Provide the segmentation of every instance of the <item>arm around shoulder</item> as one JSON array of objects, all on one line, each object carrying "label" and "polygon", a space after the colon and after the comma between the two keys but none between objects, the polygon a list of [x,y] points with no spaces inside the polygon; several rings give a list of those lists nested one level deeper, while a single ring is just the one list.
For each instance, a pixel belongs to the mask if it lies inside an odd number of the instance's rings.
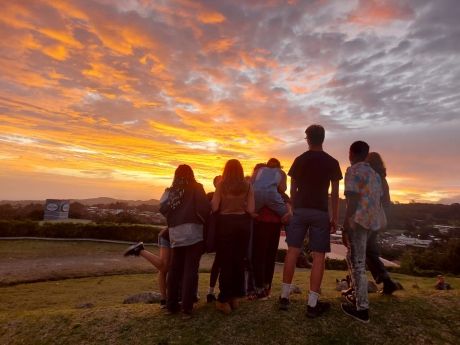
[{"label": "arm around shoulder", "polygon": [[285,192],[287,189],[287,177],[286,173],[282,170],[280,168],[281,178],[280,182],[278,186],[278,191],[281,192]]},{"label": "arm around shoulder", "polygon": [[247,210],[246,208],[247,213],[252,214],[250,215],[254,214],[255,210],[255,201],[254,192],[253,188],[251,184],[249,184],[249,188],[247,198]]},{"label": "arm around shoulder", "polygon": [[165,218],[170,211],[170,206],[168,202],[169,192],[169,188],[167,188],[164,192],[160,199],[160,206],[159,211]]},{"label": "arm around shoulder", "polygon": [[216,212],[219,211],[221,199],[221,183],[218,183],[216,187],[215,194],[214,192],[213,197],[211,201],[211,206],[212,212]]},{"label": "arm around shoulder", "polygon": [[197,211],[202,218],[207,219],[208,216],[210,212],[211,208],[210,204],[206,196],[206,194],[202,185],[198,183],[196,189],[196,200],[195,200],[197,204],[196,207]]}]

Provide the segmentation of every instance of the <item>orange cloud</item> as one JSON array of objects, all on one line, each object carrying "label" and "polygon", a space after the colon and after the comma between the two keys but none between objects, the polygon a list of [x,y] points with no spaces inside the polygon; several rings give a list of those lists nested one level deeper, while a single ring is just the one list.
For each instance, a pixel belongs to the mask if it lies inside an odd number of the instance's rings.
[{"label": "orange cloud", "polygon": [[216,41],[212,41],[207,44],[203,49],[207,52],[215,52],[220,53],[228,50],[233,46],[235,45],[236,40],[233,38],[223,38]]},{"label": "orange cloud", "polygon": [[31,29],[35,26],[31,23],[31,19],[33,16],[31,10],[22,4],[12,1],[2,2],[2,14],[0,17],[0,21],[11,27],[18,29]]},{"label": "orange cloud", "polygon": [[44,35],[57,41],[70,47],[75,48],[81,49],[83,47],[82,43],[77,40],[73,37],[71,33],[64,31],[55,29],[45,28],[38,28],[37,31]]},{"label": "orange cloud", "polygon": [[247,52],[243,51],[240,52],[240,56],[245,66],[252,68],[257,68],[264,67],[275,68],[279,67],[279,63],[275,60],[269,57],[271,53],[263,50],[258,49],[251,52]]},{"label": "orange cloud", "polygon": [[[323,104],[327,103],[328,80],[342,72],[335,59],[327,57],[328,42],[320,45],[321,55],[326,50],[324,61],[302,50],[307,39],[293,6],[305,6],[299,1],[253,0],[226,4],[188,0],[115,2],[111,1],[61,1],[43,0],[39,2],[13,1],[2,3],[1,27],[2,51],[0,58],[0,160],[11,181],[15,175],[24,177],[23,184],[29,186],[28,181],[67,181],[60,186],[76,192],[71,183],[106,191],[112,189],[128,193],[130,186],[137,192],[159,191],[170,182],[175,168],[180,162],[192,165],[200,181],[210,188],[212,176],[221,173],[226,160],[236,157],[242,161],[247,174],[254,165],[276,154],[288,168],[302,141],[302,130],[297,134],[295,127],[319,119],[331,124],[341,120],[321,116]],[[396,19],[406,18],[408,10],[393,1],[362,1],[347,19],[360,25],[380,25]],[[427,199],[446,196],[442,188],[425,188],[411,180],[410,184],[393,181],[396,198],[402,200],[418,191]],[[249,16],[243,27],[234,17],[240,10]],[[277,15],[286,17],[276,25],[271,25]],[[317,114],[308,111],[316,101]],[[331,32],[336,24],[327,23],[326,29]],[[318,1],[307,8],[319,6],[326,2]],[[339,100],[336,108],[348,106]],[[336,88],[343,87],[336,78]],[[332,15],[335,6],[328,4]],[[310,97],[291,97],[306,94]]]},{"label": "orange cloud", "polygon": [[45,54],[57,60],[62,61],[66,60],[68,58],[69,54],[69,53],[66,47],[62,45],[58,45],[52,46],[51,45],[44,47],[42,50]]},{"label": "orange cloud", "polygon": [[349,14],[348,19],[350,23],[368,26],[377,25],[381,25],[396,20],[403,20],[409,18],[412,14],[412,10],[408,7],[397,2],[388,0],[360,0],[358,6]]},{"label": "orange cloud", "polygon": [[209,24],[216,24],[221,23],[225,21],[225,17],[220,13],[216,12],[205,12],[199,14],[198,18],[202,23]]}]

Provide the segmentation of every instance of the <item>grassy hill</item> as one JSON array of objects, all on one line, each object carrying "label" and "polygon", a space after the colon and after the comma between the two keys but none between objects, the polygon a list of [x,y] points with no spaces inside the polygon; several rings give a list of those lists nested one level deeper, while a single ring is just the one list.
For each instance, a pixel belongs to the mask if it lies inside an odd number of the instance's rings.
[{"label": "grassy hill", "polygon": [[[335,279],[345,276],[344,271],[327,271],[324,280],[322,298],[332,303],[332,310],[322,318],[310,320],[305,317],[305,286],[309,272],[304,269],[296,271],[295,282],[303,291],[303,295],[292,295],[292,308],[287,312],[278,311],[277,305],[281,276],[280,271],[275,274],[273,297],[266,301],[243,301],[240,308],[227,317],[218,313],[211,304],[206,304],[204,300],[209,280],[209,273],[201,273],[199,291],[202,299],[197,303],[193,319],[184,322],[179,315],[168,316],[157,304],[141,304],[125,305],[121,302],[128,296],[142,292],[157,290],[156,275],[153,268],[147,275],[145,269],[137,265],[141,258],[129,258],[133,264],[132,270],[125,269],[123,274],[31,283],[0,287],[0,344],[207,344],[392,344],[458,344],[460,337],[460,278],[446,277],[454,289],[450,291],[437,291],[433,289],[434,279],[394,274],[394,278],[400,281],[406,289],[390,297],[370,293],[371,307],[371,324],[364,325],[347,317],[340,309],[341,298],[339,292],[335,290]],[[65,264],[71,258],[86,264],[91,256],[96,263],[107,263],[120,257],[121,250],[125,245],[105,244],[55,243],[33,244],[29,241],[1,241],[0,246],[0,265],[21,261],[28,262],[54,258],[54,269],[62,273],[70,267]],[[84,304],[92,303],[92,308],[79,308]],[[203,261],[206,267],[210,264],[209,258]],[[88,266],[85,272],[96,272]],[[112,252],[115,256],[106,258]]]},{"label": "grassy hill", "polygon": [[[432,280],[405,276],[396,276],[406,287],[406,291],[397,292],[393,298],[371,294],[371,324],[363,325],[345,316],[341,311],[339,293],[333,290],[334,278],[343,276],[343,272],[328,271],[325,280],[324,298],[332,303],[333,307],[327,316],[312,321],[304,316],[304,297],[300,295],[293,296],[292,308],[287,312],[278,312],[276,300],[277,290],[272,298],[266,301],[243,302],[240,308],[229,316],[220,315],[211,305],[199,301],[193,320],[184,321],[178,316],[169,316],[155,304],[122,305],[122,300],[128,295],[151,290],[157,285],[152,274],[112,276],[18,285],[14,287],[0,288],[0,343],[7,344],[234,344],[457,344],[460,337],[460,300],[458,290],[460,279],[452,279],[457,290],[447,291],[436,291],[432,289]],[[209,274],[200,274],[200,293],[204,298]],[[308,272],[298,272],[296,276],[296,283],[303,287]],[[94,308],[80,309],[76,307],[85,303],[94,303]],[[276,283],[280,281],[279,273],[275,278]],[[411,288],[416,283],[420,289]]]}]

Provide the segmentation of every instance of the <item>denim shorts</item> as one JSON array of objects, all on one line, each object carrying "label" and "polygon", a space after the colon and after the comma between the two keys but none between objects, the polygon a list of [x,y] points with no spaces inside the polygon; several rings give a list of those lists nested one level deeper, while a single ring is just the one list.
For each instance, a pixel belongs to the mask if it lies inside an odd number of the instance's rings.
[{"label": "denim shorts", "polygon": [[328,212],[315,209],[305,208],[295,208],[290,223],[286,228],[286,241],[289,247],[302,248],[303,246],[303,242],[307,233],[308,233],[308,247],[310,251],[317,252],[330,252],[330,222]]},{"label": "denim shorts", "polygon": [[171,248],[171,246],[170,242],[165,239],[161,236],[158,236],[158,243],[159,247],[167,248]]}]

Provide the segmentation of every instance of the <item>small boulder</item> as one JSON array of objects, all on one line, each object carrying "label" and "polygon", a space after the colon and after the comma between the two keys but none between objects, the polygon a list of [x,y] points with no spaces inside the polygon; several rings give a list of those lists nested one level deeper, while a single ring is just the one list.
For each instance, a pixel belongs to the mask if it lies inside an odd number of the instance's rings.
[{"label": "small boulder", "polygon": [[157,292],[145,292],[127,297],[123,302],[123,304],[132,304],[139,303],[148,304],[159,303],[162,298],[161,299],[161,294]]}]

